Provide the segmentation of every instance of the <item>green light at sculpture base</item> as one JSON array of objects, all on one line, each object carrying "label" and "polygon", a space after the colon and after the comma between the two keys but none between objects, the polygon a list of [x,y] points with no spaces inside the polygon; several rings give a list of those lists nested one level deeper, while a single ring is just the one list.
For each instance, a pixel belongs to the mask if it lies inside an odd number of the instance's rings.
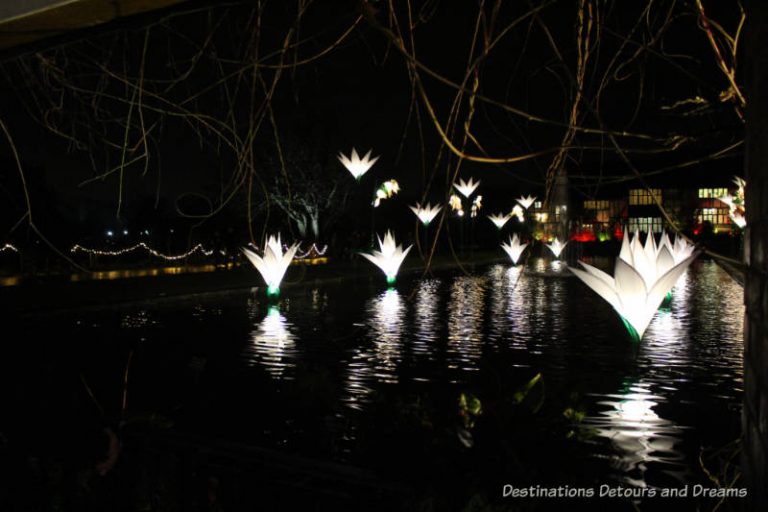
[{"label": "green light at sculpture base", "polygon": [[638,342],[640,341],[640,337],[636,329],[622,316],[620,316],[621,319],[623,323],[631,337],[634,342]]},{"label": "green light at sculpture base", "polygon": [[280,291],[278,286],[273,285],[269,285],[267,289],[267,296],[270,298],[277,298],[279,295]]},{"label": "green light at sculpture base", "polygon": [[669,310],[672,299],[672,293],[670,290],[665,296],[659,308],[659,309],[664,310]]},{"label": "green light at sculpture base", "polygon": [[387,275],[386,280],[388,285],[394,285],[396,281],[396,276],[394,275]]}]

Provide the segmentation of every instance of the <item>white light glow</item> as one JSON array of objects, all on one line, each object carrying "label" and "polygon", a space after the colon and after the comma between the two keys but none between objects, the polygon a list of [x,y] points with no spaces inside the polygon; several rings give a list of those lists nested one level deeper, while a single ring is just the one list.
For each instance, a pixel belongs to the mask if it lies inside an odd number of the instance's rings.
[{"label": "white light glow", "polygon": [[523,208],[519,205],[515,205],[512,210],[510,214],[510,216],[518,217],[517,218],[519,222],[524,222],[525,216]]},{"label": "white light glow", "polygon": [[584,269],[569,268],[572,272],[610,304],[633,329],[638,339],[642,337],[658,308],[675,283],[698,254],[694,253],[677,264],[665,243],[658,252],[651,234],[644,247],[640,243],[637,233],[631,243],[628,235],[623,238],[621,253],[616,261],[613,277],[602,271],[583,262],[579,262]]},{"label": "white light glow", "polygon": [[261,256],[246,248],[241,249],[246,256],[262,276],[268,287],[268,295],[277,295],[279,292],[279,287],[283,277],[293,258],[298,248],[298,244],[293,244],[284,254],[280,239],[279,233],[277,237],[273,236],[269,236],[263,255]]},{"label": "white light glow", "polygon": [[372,158],[371,157],[372,150],[369,150],[361,160],[355,148],[352,148],[350,158],[340,152],[337,157],[344,166],[353,176],[357,181],[372,167],[379,158],[379,156]]},{"label": "white light glow", "polygon": [[556,236],[554,240],[551,244],[545,244],[550,250],[556,258],[558,258],[568,243],[569,242],[561,243]]},{"label": "white light glow", "polygon": [[442,206],[438,205],[433,206],[429,203],[422,207],[418,202],[415,206],[411,206],[409,207],[417,216],[424,226],[428,226],[433,219],[435,218],[442,208]]},{"label": "white light glow", "polygon": [[507,244],[502,244],[501,246],[507,253],[514,264],[518,263],[520,257],[525,249],[528,245],[528,243],[521,244],[517,234],[515,234],[509,241]]},{"label": "white light glow", "polygon": [[531,205],[533,205],[536,200],[536,197],[528,195],[526,198],[526,196],[522,196],[516,200],[519,204],[521,206],[525,209],[529,209]]},{"label": "white light glow", "polygon": [[411,250],[412,245],[403,251],[402,245],[397,245],[394,237],[389,229],[385,235],[383,240],[377,236],[380,248],[380,252],[374,250],[372,254],[364,253],[359,253],[380,268],[385,274],[389,283],[393,283],[396,278],[398,270],[407,254]]},{"label": "white light glow", "polygon": [[466,182],[461,178],[458,183],[454,183],[453,185],[464,197],[468,198],[472,195],[479,185],[480,181],[475,182],[472,177]]},{"label": "white light glow", "polygon": [[488,215],[488,217],[498,229],[502,229],[503,227],[508,221],[511,217],[511,215],[506,215],[499,213],[500,214]]}]

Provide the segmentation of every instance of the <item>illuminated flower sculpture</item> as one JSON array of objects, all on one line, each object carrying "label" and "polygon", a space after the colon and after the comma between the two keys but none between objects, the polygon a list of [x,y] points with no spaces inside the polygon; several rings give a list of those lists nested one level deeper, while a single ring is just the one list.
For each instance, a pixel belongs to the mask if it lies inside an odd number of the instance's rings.
[{"label": "illuminated flower sculpture", "polygon": [[518,221],[522,223],[525,219],[524,212],[523,208],[519,205],[515,205],[512,210],[510,214],[510,216],[517,217]]},{"label": "illuminated flower sculpture", "polygon": [[374,207],[378,207],[383,199],[387,199],[392,197],[398,193],[400,189],[398,182],[394,179],[390,179],[382,184],[375,192],[374,200],[372,204]]},{"label": "illuminated flower sculpture", "polygon": [[370,158],[372,150],[369,150],[362,159],[360,157],[353,147],[350,157],[348,157],[341,152],[337,157],[338,159],[353,176],[357,181],[372,167],[379,157]]},{"label": "illuminated flower sculpture", "polygon": [[395,282],[397,273],[405,257],[411,249],[412,245],[403,251],[402,245],[397,245],[391,231],[387,231],[383,240],[377,236],[380,249],[380,251],[375,251],[371,254],[365,253],[359,253],[364,257],[379,267],[385,273],[388,285]]},{"label": "illuminated flower sculpture", "polygon": [[545,244],[551,251],[556,258],[558,258],[567,244],[569,242],[561,243],[556,236],[554,240],[551,244]]},{"label": "illuminated flower sculpture", "polygon": [[433,207],[429,202],[423,208],[418,202],[415,206],[411,206],[409,207],[417,216],[424,226],[428,226],[433,219],[435,218],[442,208],[442,206],[437,205]]},{"label": "illuminated flower sculpture", "polygon": [[452,210],[456,212],[459,217],[463,216],[464,214],[461,198],[457,194],[452,194],[449,199],[449,204]]},{"label": "illuminated flower sculpture", "polygon": [[473,178],[471,178],[466,182],[461,178],[458,183],[454,183],[453,185],[464,197],[468,198],[472,195],[479,185],[480,181],[474,182]]},{"label": "illuminated flower sculpture", "polygon": [[515,234],[509,241],[507,244],[502,244],[501,246],[507,253],[515,266],[518,262],[520,257],[528,244],[521,244],[517,234]]},{"label": "illuminated flower sculpture", "polygon": [[482,195],[479,195],[475,197],[475,198],[472,202],[471,208],[471,212],[470,216],[473,218],[476,217],[479,211],[482,207]]},{"label": "illuminated flower sculpture", "polygon": [[742,228],[746,225],[745,208],[745,188],[746,184],[745,180],[737,176],[735,177],[734,182],[737,186],[736,196],[727,195],[719,198],[721,201],[729,206],[729,215],[731,219],[738,227]]},{"label": "illuminated flower sculpture", "polygon": [[644,247],[639,241],[637,233],[633,241],[629,242],[626,236],[623,241],[620,256],[616,260],[613,278],[603,271],[582,262],[578,262],[585,269],[569,268],[572,272],[610,304],[618,312],[634,339],[639,340],[643,335],[655,313],[674,284],[699,253],[695,252],[679,263],[675,263],[673,255],[665,243],[657,250],[651,234]]},{"label": "illuminated flower sculpture", "polygon": [[511,215],[504,215],[500,213],[499,214],[489,215],[488,217],[498,229],[502,229],[503,227],[508,221],[511,217]]},{"label": "illuminated flower sculpture", "polygon": [[536,198],[537,197],[531,196],[530,195],[526,197],[522,196],[516,200],[525,210],[529,209],[531,205],[535,202]]},{"label": "illuminated flower sculpture", "polygon": [[242,248],[243,252],[260,273],[268,286],[267,293],[269,297],[277,297],[279,294],[279,285],[298,248],[299,244],[294,244],[283,253],[283,249],[278,233],[277,237],[269,236],[263,256],[260,256],[254,252],[246,248]]}]

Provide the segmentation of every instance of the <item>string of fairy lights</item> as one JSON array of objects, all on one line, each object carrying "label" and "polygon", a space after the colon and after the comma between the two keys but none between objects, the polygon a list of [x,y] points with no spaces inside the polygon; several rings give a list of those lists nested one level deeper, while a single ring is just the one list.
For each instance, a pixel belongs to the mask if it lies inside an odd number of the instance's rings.
[{"label": "string of fairy lights", "polygon": [[[140,242],[132,246],[120,249],[110,250],[88,248],[78,244],[76,244],[69,249],[72,254],[83,253],[95,256],[102,256],[115,257],[124,255],[142,249],[146,251],[153,256],[168,261],[176,261],[184,259],[199,253],[207,257],[213,255],[215,251],[206,249],[202,244],[198,244],[189,250],[183,253],[173,255],[165,254],[151,247],[144,242]],[[320,247],[314,242],[303,252],[300,242],[295,258],[299,260],[322,257],[326,255],[328,248],[327,244]],[[5,243],[0,249],[0,253],[7,252],[20,253],[21,251],[15,246],[9,243]],[[221,255],[227,255],[226,250],[218,250]],[[249,242],[248,245],[253,248],[258,250],[258,247]]]},{"label": "string of fairy lights", "polygon": [[140,242],[131,247],[115,250],[108,250],[90,249],[77,244],[69,250],[73,253],[83,252],[91,255],[100,256],[119,256],[141,249],[145,250],[154,256],[169,261],[175,261],[187,258],[198,252],[202,253],[206,256],[211,256],[214,251],[205,249],[202,244],[198,244],[188,251],[184,253],[176,255],[170,255],[164,254],[150,247],[145,242]]}]

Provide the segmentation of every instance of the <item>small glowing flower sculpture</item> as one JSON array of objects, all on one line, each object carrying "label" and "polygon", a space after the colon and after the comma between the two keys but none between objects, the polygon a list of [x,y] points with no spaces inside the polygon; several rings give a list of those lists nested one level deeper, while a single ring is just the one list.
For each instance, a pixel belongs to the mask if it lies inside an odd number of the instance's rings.
[{"label": "small glowing flower sculpture", "polygon": [[635,340],[640,340],[657,310],[674,284],[699,253],[695,252],[682,261],[676,264],[666,244],[656,253],[655,243],[647,241],[644,248],[640,243],[636,234],[635,239],[631,244],[625,236],[620,255],[616,260],[613,278],[599,269],[579,261],[584,270],[569,267],[572,272],[610,304],[620,315],[630,333]]},{"label": "small glowing flower sculpture", "polygon": [[469,198],[474,192],[481,182],[474,182],[473,178],[471,178],[466,182],[461,178],[458,183],[454,183],[453,185],[464,197]]},{"label": "small glowing flower sculpture", "polygon": [[401,190],[397,181],[392,179],[385,182],[376,190],[375,197],[373,203],[372,203],[374,207],[379,207],[381,200],[390,198],[395,195]]},{"label": "small glowing flower sculpture", "polygon": [[523,208],[519,205],[515,205],[512,210],[510,214],[510,216],[518,217],[517,218],[519,222],[524,222],[524,212]]},{"label": "small glowing flower sculpture", "polygon": [[455,194],[452,194],[449,199],[449,205],[453,211],[457,212],[457,216],[463,216],[464,214],[461,198]]},{"label": "small glowing flower sculpture", "polygon": [[511,215],[504,215],[500,213],[499,214],[489,215],[487,216],[500,231],[503,227],[508,221],[511,217]]},{"label": "small glowing flower sculpture", "polygon": [[337,158],[353,176],[358,181],[374,164],[378,160],[379,156],[374,158],[370,158],[372,150],[369,150],[362,159],[360,157],[354,147],[349,158],[347,156],[340,152]]},{"label": "small glowing flower sculpture", "polygon": [[260,256],[254,252],[246,248],[241,249],[246,256],[261,274],[267,285],[267,296],[276,298],[279,294],[279,285],[300,244],[293,244],[284,254],[280,239],[279,233],[277,237],[269,236],[263,256]]},{"label": "small glowing flower sculpture", "polygon": [[442,206],[437,205],[433,207],[429,202],[423,208],[418,202],[415,206],[411,206],[409,207],[417,216],[424,226],[428,226],[433,219],[435,218],[442,208]]},{"label": "small glowing flower sculpture", "polygon": [[412,245],[403,251],[402,245],[397,245],[394,237],[390,231],[387,231],[383,240],[377,236],[380,249],[380,251],[375,251],[371,254],[363,253],[359,253],[364,257],[379,267],[385,273],[388,284],[394,284],[398,270],[407,254],[411,250]]},{"label": "small glowing flower sculpture", "polygon": [[472,218],[476,217],[479,211],[482,207],[482,197],[483,196],[479,195],[473,200],[471,208],[471,216]]},{"label": "small glowing flower sculpture", "polygon": [[535,202],[536,198],[536,197],[532,196],[528,195],[530,196],[524,197],[522,196],[516,200],[525,210],[529,209],[531,205]]},{"label": "small glowing flower sculpture", "polygon": [[551,251],[556,258],[560,258],[559,257],[568,242],[561,243],[556,236],[554,240],[551,244],[545,244]]},{"label": "small glowing flower sculpture", "polygon": [[737,186],[736,196],[727,195],[719,198],[721,201],[729,206],[729,215],[731,219],[740,229],[746,226],[745,207],[745,188],[746,184],[745,180],[737,176],[734,180],[734,182]]},{"label": "small glowing flower sculpture", "polygon": [[507,244],[502,244],[501,246],[507,253],[515,266],[518,263],[519,259],[528,244],[529,243],[521,244],[517,234],[515,234],[509,241]]}]

